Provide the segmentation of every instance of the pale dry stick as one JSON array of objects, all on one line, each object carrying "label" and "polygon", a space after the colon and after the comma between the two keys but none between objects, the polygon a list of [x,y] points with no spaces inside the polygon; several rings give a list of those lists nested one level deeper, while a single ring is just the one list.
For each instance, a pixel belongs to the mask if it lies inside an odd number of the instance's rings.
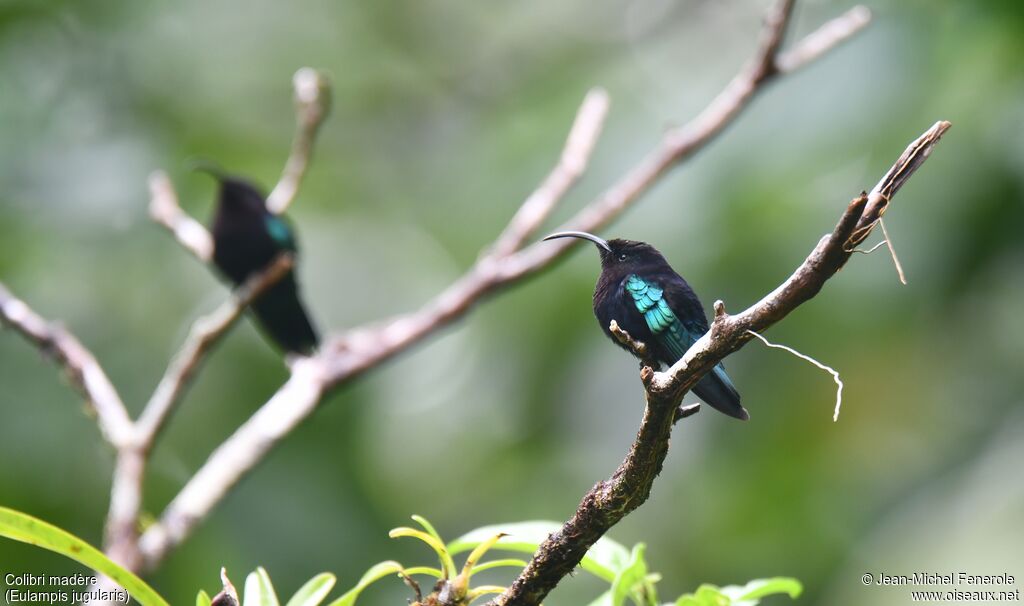
[{"label": "pale dry stick", "polygon": [[[228,331],[251,301],[287,273],[293,263],[289,255],[280,259],[241,287],[232,299],[210,317],[202,319],[194,325],[183,350],[175,357],[139,419],[132,444],[119,450],[112,481],[111,501],[105,531],[105,547],[112,557],[134,569],[139,567],[140,557],[136,525],[141,508],[143,483],[148,453],[186,385],[199,367],[205,353]],[[277,213],[283,212],[295,197],[307,167],[316,134],[329,109],[329,88],[325,78],[314,70],[303,67],[293,77],[295,96],[297,129],[292,149],[281,179],[268,200],[268,208]],[[152,218],[168,229],[183,246],[204,263],[212,262],[214,245],[212,237],[205,227],[182,210],[172,183],[165,173],[157,170],[150,178],[151,201],[149,207]]]},{"label": "pale dry stick", "polygon": [[208,263],[212,260],[214,245],[212,237],[206,227],[183,211],[179,204],[177,194],[168,175],[162,171],[154,171],[149,178],[150,197],[149,214],[154,221],[168,229],[180,244],[202,262]]},{"label": "pale dry stick", "polygon": [[874,252],[879,248],[886,245],[886,241],[881,241],[883,242],[879,242],[867,250],[856,248],[849,251],[852,253],[856,253],[868,255]]},{"label": "pale dry stick", "polygon": [[[105,527],[104,549],[109,557],[131,569],[139,569],[142,555],[138,547],[138,521],[141,513],[144,479],[149,456],[161,429],[167,421],[184,390],[206,355],[237,321],[250,304],[287,274],[293,268],[293,257],[289,252],[279,256],[264,269],[251,277],[233,293],[232,297],[209,315],[200,318],[193,324],[182,348],[172,360],[164,376],[138,419],[132,426],[132,439],[118,448],[112,479],[111,497]],[[109,589],[109,579],[97,587]]]},{"label": "pale dry stick", "polygon": [[[315,410],[323,394],[398,354],[467,313],[481,298],[545,268],[567,253],[571,244],[554,243],[534,244],[500,259],[486,253],[467,273],[416,312],[401,315],[374,326],[355,329],[328,342],[318,356],[302,361],[282,388],[214,452],[140,539],[145,569],[152,569],[202,521],[244,475],[251,471],[274,445]],[[656,151],[642,160],[638,166],[580,212],[563,229],[596,229],[619,215],[673,165],[706,144],[728,124],[774,74],[783,73],[776,69],[765,70],[764,50],[776,48],[782,34],[778,20],[770,20],[768,34],[752,64],[761,68],[746,68],[693,122],[663,138]],[[861,24],[863,15],[853,10],[836,19]],[[822,54],[818,52],[794,54],[809,61]],[[820,47],[823,36],[816,32],[807,37]],[[794,60],[786,69],[794,70],[805,64],[803,60]],[[836,45],[849,35],[833,37]]]},{"label": "pale dry stick", "polygon": [[211,454],[209,459],[187,483],[165,510],[158,523],[151,525],[139,540],[139,548],[144,558],[141,570],[151,570],[166,556],[170,549],[180,544],[237,482],[245,472],[263,458],[270,449],[286,436],[313,411],[323,395],[327,383],[323,374],[323,363],[315,357],[297,360],[287,382],[248,420]]},{"label": "pale dry stick", "polygon": [[[591,546],[622,518],[645,502],[664,463],[676,411],[686,393],[721,360],[817,294],[826,282],[842,268],[853,254],[847,243],[864,241],[885,206],[872,203],[873,197],[864,192],[849,204],[833,231],[821,239],[806,259],[786,281],[751,307],[734,316],[727,314],[721,302],[716,302],[714,319],[710,330],[690,347],[683,357],[664,372],[655,372],[645,366],[640,372],[647,402],[639,431],[623,462],[610,478],[595,485],[583,498],[571,518],[539,547],[530,562],[505,593],[490,603],[494,606],[537,606],[564,577],[572,572]],[[938,122],[908,148],[883,180],[888,191],[895,192],[924,160],[949,126],[949,122]]]},{"label": "pale dry stick", "polygon": [[141,447],[149,449],[205,356],[222,337],[229,331],[242,315],[249,305],[292,270],[294,263],[293,255],[286,253],[279,256],[265,269],[251,277],[233,293],[232,297],[211,314],[200,318],[193,323],[185,342],[172,361],[137,421],[138,442]]},{"label": "pale dry stick", "polygon": [[[330,108],[330,92],[329,83],[323,74],[311,68],[305,67],[297,71],[293,78],[294,97],[296,109],[296,130],[291,151],[280,179],[267,199],[267,209],[276,214],[282,214],[294,199],[306,172],[317,133]],[[202,262],[209,263],[212,259],[214,245],[212,237],[206,227],[183,211],[170,178],[164,171],[155,171],[149,178],[151,197],[149,208],[151,218],[171,232],[179,243]]]},{"label": "pale dry stick", "polygon": [[762,335],[754,331],[747,331],[764,343],[766,346],[783,350],[814,365],[820,369],[830,373],[837,386],[834,410],[833,421],[837,423],[842,402],[842,393],[844,385],[837,370],[820,362],[813,358],[784,345],[778,344],[771,342]]},{"label": "pale dry stick", "polygon": [[583,174],[601,132],[610,104],[607,92],[601,88],[594,88],[589,91],[579,109],[558,162],[541,184],[520,207],[497,240],[491,252],[495,257],[504,257],[518,250],[546,219],[559,202]]},{"label": "pale dry stick", "polygon": [[330,110],[330,86],[325,75],[312,68],[304,67],[297,71],[293,78],[294,100],[296,108],[296,130],[290,154],[280,179],[268,197],[266,203],[268,210],[275,214],[283,214],[296,196],[308,167],[316,137],[320,127]]},{"label": "pale dry stick", "polygon": [[16,331],[64,370],[72,386],[86,401],[96,415],[98,425],[104,440],[117,449],[131,442],[132,423],[121,397],[92,353],[72,334],[59,325],[47,321],[0,283],[0,324],[6,325]]},{"label": "pale dry stick", "polygon": [[878,222],[883,234],[884,239],[884,243],[887,247],[896,270],[900,281],[903,285],[907,285],[906,277],[902,265],[899,260],[886,227],[884,220],[880,216]]},{"label": "pale dry stick", "polygon": [[[111,516],[115,524],[107,526],[106,537],[114,539],[119,546],[109,556],[125,565],[136,565],[139,560],[134,555],[134,527],[137,517],[132,517],[131,524],[125,524],[121,515],[127,510],[137,511],[139,499],[126,489],[124,482],[117,480],[136,476],[139,459],[130,455],[134,450],[135,440],[133,423],[117,391],[91,352],[81,344],[75,336],[61,327],[47,321],[0,284],[0,320],[19,333],[64,369],[72,385],[86,400],[95,412],[101,435],[118,453],[111,490]],[[131,540],[124,544],[120,539],[132,535]]]},{"label": "pale dry stick", "polygon": [[866,6],[855,6],[838,18],[831,20],[811,34],[807,36],[793,49],[779,53],[775,62],[776,68],[782,72],[790,72],[815,60],[841,42],[851,37],[857,33],[871,21],[871,12]]}]

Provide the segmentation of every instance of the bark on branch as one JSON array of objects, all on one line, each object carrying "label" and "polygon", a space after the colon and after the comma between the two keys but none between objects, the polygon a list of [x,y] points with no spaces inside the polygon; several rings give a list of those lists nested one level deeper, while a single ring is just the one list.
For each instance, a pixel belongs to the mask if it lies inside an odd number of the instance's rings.
[{"label": "bark on branch", "polygon": [[105,440],[117,448],[131,443],[132,423],[125,407],[117,391],[91,352],[73,335],[61,326],[47,321],[34,311],[24,302],[16,297],[0,282],[0,323],[15,330],[63,369],[70,383],[82,396],[96,414],[98,425]]}]

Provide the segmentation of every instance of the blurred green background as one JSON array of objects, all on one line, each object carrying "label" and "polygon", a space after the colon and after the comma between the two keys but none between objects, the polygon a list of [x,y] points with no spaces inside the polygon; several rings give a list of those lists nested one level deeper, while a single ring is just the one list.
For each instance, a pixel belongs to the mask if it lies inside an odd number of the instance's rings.
[{"label": "blurred green background", "polygon": [[[193,320],[225,300],[227,289],[147,218],[146,175],[159,167],[171,172],[186,210],[206,220],[214,192],[209,178],[187,172],[186,160],[200,155],[272,187],[287,154],[293,129],[290,77],[302,65],[325,69],[333,79],[335,103],[292,217],[300,232],[304,297],[322,329],[336,331],[418,306],[469,267],[556,159],[573,115],[589,86],[603,85],[613,100],[608,124],[585,180],[564,202],[546,230],[593,198],[652,147],[666,127],[689,119],[732,77],[754,46],[765,2],[644,0],[478,2],[58,1],[7,0],[0,9],[0,279],[46,317],[60,319],[93,349],[136,414]],[[872,186],[909,142],[939,118],[954,124],[932,158],[901,192],[886,219],[910,281],[902,287],[885,252],[857,258],[815,298],[767,334],[839,369],[846,383],[843,414],[831,421],[834,386],[826,373],[754,342],[727,361],[753,420],[745,424],[706,412],[680,426],[650,501],[609,535],[627,546],[643,540],[666,600],[705,582],[729,584],[772,575],[794,575],[807,585],[802,605],[906,604],[909,591],[861,586],[864,572],[959,571],[1024,575],[1024,411],[1024,244],[1024,34],[1024,10],[1018,2],[870,1],[875,20],[868,30],[815,64],[772,85],[724,136],[662,181],[605,235],[647,240],[659,246],[708,304],[720,297],[731,311],[748,306],[788,275],[856,193]],[[263,564],[283,595],[320,570],[335,572],[346,588],[379,559],[428,564],[432,555],[416,541],[389,541],[387,530],[423,513],[450,539],[481,524],[568,517],[585,491],[615,468],[635,433],[643,403],[635,362],[605,341],[589,310],[598,261],[589,246],[541,275],[481,305],[460,323],[338,392],[239,486],[150,580],[173,604],[190,603],[199,587],[216,591],[222,564],[240,581],[244,573]],[[41,356],[13,333],[0,331],[0,502],[50,521],[99,544],[113,457],[79,400]],[[246,321],[214,354],[155,452],[146,487],[145,508],[155,516],[217,445],[286,379],[280,358]],[[78,571],[56,555],[0,541],[0,572]],[[852,2],[800,2],[790,41],[846,10]],[[602,590],[599,582],[576,574],[548,599],[552,606],[584,603]],[[366,603],[396,604],[411,595],[397,580],[366,592]]]}]

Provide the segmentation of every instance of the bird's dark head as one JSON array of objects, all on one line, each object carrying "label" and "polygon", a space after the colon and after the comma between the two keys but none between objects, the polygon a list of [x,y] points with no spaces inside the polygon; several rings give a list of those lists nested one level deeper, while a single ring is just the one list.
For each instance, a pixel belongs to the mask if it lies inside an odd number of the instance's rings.
[{"label": "bird's dark head", "polygon": [[629,273],[641,267],[654,268],[668,267],[668,263],[660,252],[652,246],[644,242],[624,239],[605,240],[597,236],[584,232],[568,231],[551,234],[543,239],[548,240],[567,237],[584,239],[593,242],[596,246],[600,255],[602,268],[605,272],[616,273]]},{"label": "bird's dark head", "polygon": [[210,175],[219,183],[218,203],[227,211],[252,212],[265,212],[265,198],[261,191],[253,184],[243,179],[228,174],[215,164],[207,161],[196,161],[192,167],[194,171]]}]

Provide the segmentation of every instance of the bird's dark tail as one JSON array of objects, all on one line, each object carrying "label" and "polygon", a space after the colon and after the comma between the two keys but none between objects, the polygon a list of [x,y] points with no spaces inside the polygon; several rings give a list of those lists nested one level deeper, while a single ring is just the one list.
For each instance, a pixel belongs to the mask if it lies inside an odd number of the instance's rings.
[{"label": "bird's dark tail", "polygon": [[741,420],[749,420],[749,414],[740,402],[740,396],[725,371],[723,366],[719,364],[699,381],[693,390],[696,395],[716,409],[725,414]]},{"label": "bird's dark tail", "polygon": [[285,351],[310,356],[318,346],[318,337],[299,298],[294,274],[289,273],[254,302],[251,308],[264,332],[279,346]]}]

